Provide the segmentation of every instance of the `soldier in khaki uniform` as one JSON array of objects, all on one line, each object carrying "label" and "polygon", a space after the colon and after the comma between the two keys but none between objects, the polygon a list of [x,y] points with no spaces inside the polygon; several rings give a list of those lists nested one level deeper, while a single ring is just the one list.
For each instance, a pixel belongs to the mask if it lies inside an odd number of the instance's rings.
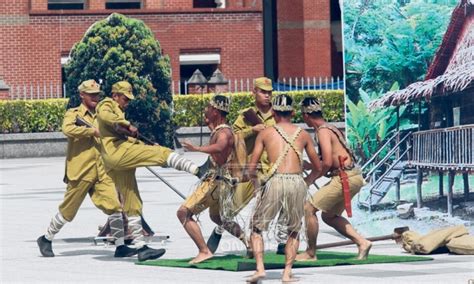
[{"label": "soldier in khaki uniform", "polygon": [[[298,255],[296,259],[300,261],[307,260],[316,260],[316,244],[319,227],[316,212],[320,210],[323,221],[357,244],[359,252],[357,259],[363,260],[367,258],[372,243],[356,232],[348,220],[341,216],[345,209],[343,191],[343,187],[339,173],[341,169],[347,174],[350,194],[351,198],[355,196],[360,190],[364,183],[360,170],[355,163],[355,158],[351,151],[346,144],[345,139],[341,132],[334,126],[326,123],[322,115],[322,111],[321,107],[316,99],[312,97],[305,97],[302,102],[302,108],[303,118],[307,125],[315,129],[322,162],[322,171],[315,175],[308,177],[311,183],[316,179],[324,175],[331,177],[330,182],[317,191],[305,204],[305,216],[308,244],[306,251]],[[348,157],[342,166],[339,162],[339,156]]]},{"label": "soldier in khaki uniform", "polygon": [[[275,125],[275,120],[272,113],[272,109],[271,100],[273,88],[271,79],[265,77],[261,77],[254,80],[254,84],[253,95],[255,99],[255,106],[244,109],[240,113],[233,125],[234,133],[242,135],[245,140],[248,158],[249,162],[254,148],[256,138],[259,133],[268,127]],[[254,188],[252,182],[247,182],[239,183],[236,188],[233,199],[233,209],[236,214],[243,209],[250,201],[254,196]],[[213,253],[216,250],[223,231],[221,227],[216,227],[211,235],[207,243]],[[258,174],[262,176],[267,173],[271,166],[266,151],[264,151],[260,159]],[[278,230],[278,239],[279,243],[277,251],[280,254],[284,254],[284,247],[287,236],[285,230]]]},{"label": "soldier in khaki uniform", "polygon": [[[111,227],[111,233],[115,240],[116,249],[114,257],[124,257],[136,254],[136,250],[124,245],[124,231],[121,206],[115,186],[111,178],[106,174],[100,154],[100,144],[95,109],[99,101],[100,87],[94,80],[86,80],[78,87],[82,102],[79,107],[69,109],[66,113],[63,121],[62,130],[67,137],[68,141],[65,178],[64,180],[67,184],[67,188],[63,202],[59,205],[59,212],[53,217],[45,235],[39,237],[37,241],[41,254],[46,257],[53,257],[52,244],[53,238],[67,222],[71,222],[75,216],[86,195],[89,194],[95,206],[102,210],[105,214],[110,215],[109,220]],[[76,125],[77,116],[95,127],[91,128]]]},{"label": "soldier in khaki uniform", "polygon": [[97,108],[97,114],[102,146],[102,155],[107,171],[112,178],[120,193],[124,204],[123,209],[128,218],[128,224],[135,246],[138,250],[138,257],[139,261],[158,258],[165,253],[165,249],[152,249],[145,245],[141,221],[142,203],[137,184],[135,173],[137,167],[154,166],[167,166],[188,172],[195,175],[199,175],[199,169],[195,164],[175,153],[171,149],[157,145],[145,145],[134,137],[138,137],[138,130],[125,117],[124,112],[130,101],[134,99],[131,84],[125,81],[119,81],[112,86],[112,98],[107,98],[100,102]]}]

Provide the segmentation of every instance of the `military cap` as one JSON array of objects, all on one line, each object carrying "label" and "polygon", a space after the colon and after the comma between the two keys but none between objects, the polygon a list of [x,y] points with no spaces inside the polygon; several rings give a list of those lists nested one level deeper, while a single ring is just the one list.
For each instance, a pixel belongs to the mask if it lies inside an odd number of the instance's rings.
[{"label": "military cap", "polygon": [[102,93],[100,89],[100,85],[94,80],[93,79],[84,81],[79,85],[78,90],[81,93],[94,94],[98,94]]},{"label": "military cap", "polygon": [[112,93],[117,93],[125,95],[128,99],[133,100],[134,98],[134,96],[132,92],[132,85],[126,81],[120,81],[112,85]]},{"label": "military cap", "polygon": [[272,80],[268,78],[264,77],[261,77],[254,80],[254,87],[267,91],[273,91],[272,82]]}]

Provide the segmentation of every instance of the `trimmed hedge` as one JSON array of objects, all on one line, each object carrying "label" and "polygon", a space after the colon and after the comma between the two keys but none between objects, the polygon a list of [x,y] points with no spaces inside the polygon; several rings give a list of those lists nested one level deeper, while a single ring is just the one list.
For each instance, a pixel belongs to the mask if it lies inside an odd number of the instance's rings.
[{"label": "trimmed hedge", "polygon": [[[50,132],[60,131],[63,117],[66,110],[68,99],[45,99],[43,100],[8,100],[0,101],[0,133]],[[206,94],[202,96],[203,100],[201,105],[201,95],[175,95],[173,98],[174,112],[173,121],[176,125],[183,127],[194,126],[198,126],[200,122],[200,118],[199,114],[202,113],[202,107],[206,106],[212,94]],[[327,91],[307,91],[287,92],[295,99],[295,106],[299,104],[305,95],[312,95],[317,97],[321,103],[326,120],[331,121],[344,121],[344,96],[342,91]],[[253,96],[249,93],[234,93],[230,94],[231,100],[231,111],[228,117],[229,121],[233,122],[238,115],[239,111],[254,104]],[[295,122],[302,122],[301,113],[297,106]]]},{"label": "trimmed hedge", "polygon": [[40,132],[51,132],[60,131],[68,99],[42,99],[40,100],[10,100],[0,101],[0,133],[17,133]]}]

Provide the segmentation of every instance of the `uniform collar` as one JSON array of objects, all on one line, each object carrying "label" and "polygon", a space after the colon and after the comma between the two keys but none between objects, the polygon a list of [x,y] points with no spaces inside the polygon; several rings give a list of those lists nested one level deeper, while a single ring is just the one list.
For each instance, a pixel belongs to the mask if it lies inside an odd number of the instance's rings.
[{"label": "uniform collar", "polygon": [[255,105],[254,109],[256,113],[264,119],[264,121],[265,121],[271,118],[272,116],[272,112],[270,107],[270,110],[266,113],[264,113],[258,109]]},{"label": "uniform collar", "polygon": [[91,113],[83,103],[81,103],[79,107],[79,111],[82,116],[84,116],[88,114],[89,115],[92,117],[95,117],[95,114]]}]

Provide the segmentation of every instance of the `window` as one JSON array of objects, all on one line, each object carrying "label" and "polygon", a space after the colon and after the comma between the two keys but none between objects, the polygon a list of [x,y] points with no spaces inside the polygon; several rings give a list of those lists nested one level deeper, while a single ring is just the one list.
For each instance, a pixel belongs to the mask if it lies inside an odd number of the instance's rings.
[{"label": "window", "polygon": [[226,4],[226,0],[193,0],[193,8],[225,8]]},{"label": "window", "polygon": [[189,80],[189,79],[193,74],[196,69],[200,70],[206,78],[210,78],[213,73],[218,67],[221,61],[220,54],[215,52],[211,53],[194,53],[182,54],[179,56],[180,66],[180,87],[181,93],[186,94],[194,91],[189,88],[190,87],[185,85],[185,81]]},{"label": "window", "polygon": [[48,0],[48,10],[68,10],[81,9],[85,9],[85,0]]},{"label": "window", "polygon": [[141,9],[142,7],[142,1],[140,0],[107,0],[106,3],[106,9]]}]

